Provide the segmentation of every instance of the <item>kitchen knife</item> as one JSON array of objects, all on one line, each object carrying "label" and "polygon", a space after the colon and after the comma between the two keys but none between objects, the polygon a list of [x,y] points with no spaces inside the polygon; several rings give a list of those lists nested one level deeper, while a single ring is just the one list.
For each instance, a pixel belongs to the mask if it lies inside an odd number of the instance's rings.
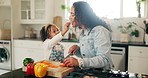
[{"label": "kitchen knife", "polygon": [[62,62],[67,58],[73,55],[72,52],[66,56],[62,61]]}]

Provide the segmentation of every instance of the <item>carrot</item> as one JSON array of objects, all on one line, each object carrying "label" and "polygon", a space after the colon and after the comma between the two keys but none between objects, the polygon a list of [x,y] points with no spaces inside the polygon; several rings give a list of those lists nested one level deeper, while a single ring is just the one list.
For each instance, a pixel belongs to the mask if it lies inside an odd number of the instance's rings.
[{"label": "carrot", "polygon": [[40,63],[44,63],[45,64],[49,66],[47,67],[57,68],[58,66],[53,65],[45,61],[41,61]]},{"label": "carrot", "polygon": [[63,64],[58,65],[61,66],[65,66],[65,64],[61,63]]}]

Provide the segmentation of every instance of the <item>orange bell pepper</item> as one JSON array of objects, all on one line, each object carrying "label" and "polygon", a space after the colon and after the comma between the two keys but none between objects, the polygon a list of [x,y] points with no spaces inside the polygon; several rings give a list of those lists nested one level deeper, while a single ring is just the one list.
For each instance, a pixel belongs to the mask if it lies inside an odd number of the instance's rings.
[{"label": "orange bell pepper", "polygon": [[41,63],[37,63],[34,67],[35,76],[38,77],[44,77],[46,74],[48,67],[46,64]]}]

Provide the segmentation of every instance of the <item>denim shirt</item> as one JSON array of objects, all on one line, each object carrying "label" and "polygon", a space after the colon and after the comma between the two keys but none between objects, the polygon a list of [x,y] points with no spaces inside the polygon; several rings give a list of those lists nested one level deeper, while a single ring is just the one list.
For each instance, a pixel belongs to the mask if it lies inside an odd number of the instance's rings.
[{"label": "denim shirt", "polygon": [[[79,39],[80,43],[79,50],[77,51],[76,56],[80,57],[82,61],[82,67],[85,68],[99,68],[110,69],[112,66],[113,65],[112,62],[110,54],[111,48],[111,35],[110,31],[109,31],[105,28],[102,26],[98,26],[94,27],[91,31],[87,30],[86,32],[83,33],[83,31],[80,36],[80,41]],[[80,62],[79,59],[78,62]]]}]

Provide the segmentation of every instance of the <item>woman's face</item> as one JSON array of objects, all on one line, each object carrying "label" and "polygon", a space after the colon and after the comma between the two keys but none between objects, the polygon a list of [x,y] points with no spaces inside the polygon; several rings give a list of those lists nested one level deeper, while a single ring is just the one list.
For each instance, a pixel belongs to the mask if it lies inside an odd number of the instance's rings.
[{"label": "woman's face", "polygon": [[48,31],[50,31],[49,36],[50,40],[52,38],[59,33],[60,33],[60,31],[58,27],[53,25],[53,27],[52,25],[49,29],[48,27]]},{"label": "woman's face", "polygon": [[74,27],[77,27],[78,25],[78,23],[75,19],[75,10],[73,5],[70,10],[70,14],[69,18],[72,23],[73,28]]}]

